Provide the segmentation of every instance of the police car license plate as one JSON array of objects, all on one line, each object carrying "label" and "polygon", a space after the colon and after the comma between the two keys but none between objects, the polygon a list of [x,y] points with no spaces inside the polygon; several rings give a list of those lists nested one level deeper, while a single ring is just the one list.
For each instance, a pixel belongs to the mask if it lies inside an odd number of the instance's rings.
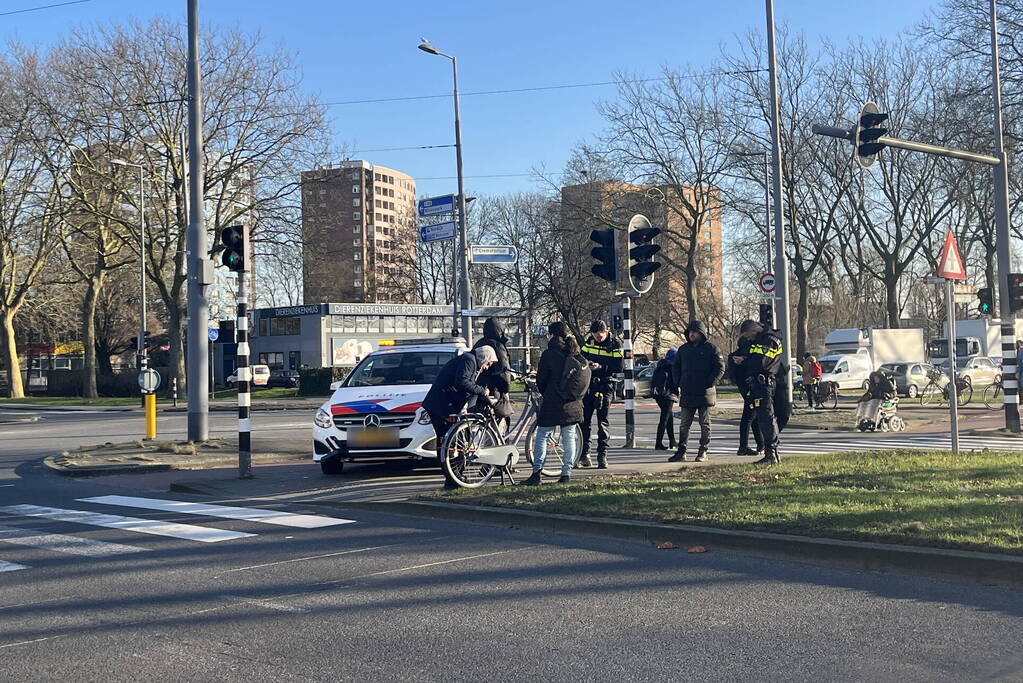
[{"label": "police car license plate", "polygon": [[400,445],[398,428],[390,427],[380,428],[359,428],[349,429],[347,434],[349,448],[398,448]]}]

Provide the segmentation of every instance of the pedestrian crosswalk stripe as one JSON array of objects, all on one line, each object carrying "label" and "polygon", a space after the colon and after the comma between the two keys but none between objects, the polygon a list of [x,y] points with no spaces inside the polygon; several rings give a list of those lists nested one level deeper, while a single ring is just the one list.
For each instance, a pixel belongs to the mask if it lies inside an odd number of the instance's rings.
[{"label": "pedestrian crosswalk stripe", "polygon": [[124,554],[144,551],[147,549],[134,546],[112,543],[60,534],[50,534],[32,530],[28,530],[0,525],[0,542],[26,546],[32,546],[54,551],[87,556],[97,557]]},{"label": "pedestrian crosswalk stripe", "polygon": [[27,566],[11,562],[8,562],[0,560],[0,572],[14,571],[28,568]]},{"label": "pedestrian crosswalk stripe", "polygon": [[79,502],[86,502],[173,512],[256,522],[298,528],[316,528],[353,523],[353,520],[241,507],[216,505],[190,502],[112,495],[80,499]]},{"label": "pedestrian crosswalk stripe", "polygon": [[210,543],[252,536],[255,534],[143,519],[139,518],[30,505],[0,506],[0,511],[15,515],[38,517],[87,525],[104,527]]}]

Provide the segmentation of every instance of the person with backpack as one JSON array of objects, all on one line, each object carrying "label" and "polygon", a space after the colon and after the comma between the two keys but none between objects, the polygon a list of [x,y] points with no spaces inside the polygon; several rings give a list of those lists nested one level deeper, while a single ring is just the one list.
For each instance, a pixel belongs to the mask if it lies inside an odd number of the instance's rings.
[{"label": "person with backpack", "polygon": [[580,354],[579,344],[564,322],[558,321],[549,326],[547,349],[540,356],[536,378],[536,386],[541,395],[541,404],[537,419],[538,426],[533,447],[533,471],[529,478],[523,481],[523,485],[539,485],[541,481],[541,472],[546,461],[548,438],[555,429],[560,429],[562,447],[564,455],[559,483],[569,483],[576,446],[576,425],[583,420],[583,398],[588,392],[591,381],[591,367]]},{"label": "person with backpack", "polygon": [[483,346],[489,346],[494,350],[498,360],[479,376],[478,383],[489,390],[490,395],[497,399],[494,412],[499,424],[504,425],[506,429],[513,411],[509,395],[512,378],[512,374],[507,347],[508,340],[503,327],[497,318],[491,317],[486,319],[483,326],[483,336],[474,343],[473,351]]},{"label": "person with backpack", "polygon": [[[676,445],[673,414],[674,406],[678,399],[678,390],[673,377],[672,366],[677,350],[671,347],[657,364],[651,378],[651,393],[660,410],[656,439],[656,450],[663,450],[675,449]],[[670,444],[666,447],[663,440],[666,433]]]},{"label": "person with backpack", "polygon": [[578,462],[578,467],[590,467],[592,463],[589,457],[592,421],[595,413],[597,420],[597,467],[604,470],[607,466],[607,451],[610,439],[610,432],[608,415],[614,388],[614,379],[616,374],[621,372],[624,358],[620,342],[609,332],[607,324],[602,320],[595,320],[590,327],[590,335],[585,341],[581,349],[582,356],[588,361],[592,372],[591,384],[583,401],[584,415],[582,424],[583,440],[582,453]]},{"label": "person with backpack", "polygon": [[681,410],[678,446],[674,455],[669,458],[669,462],[684,462],[690,429],[695,416],[699,416],[701,434],[698,453],[694,460],[698,462],[706,461],[711,435],[710,408],[716,404],[716,385],[723,375],[724,367],[722,356],[716,346],[708,340],[707,330],[702,322],[695,320],[690,322],[685,331],[686,343],[679,348],[673,363],[673,379],[679,389]]},{"label": "person with backpack", "polygon": [[821,365],[811,353],[808,352],[803,355],[802,372],[802,379],[803,387],[807,397],[809,411],[814,411],[817,394],[817,388],[823,373]]}]

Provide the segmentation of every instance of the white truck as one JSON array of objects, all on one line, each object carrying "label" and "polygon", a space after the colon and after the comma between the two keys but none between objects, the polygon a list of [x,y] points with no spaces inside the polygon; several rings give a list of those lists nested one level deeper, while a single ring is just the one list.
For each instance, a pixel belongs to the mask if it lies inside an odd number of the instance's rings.
[{"label": "white truck", "polygon": [[866,388],[869,383],[869,375],[885,363],[902,362],[923,362],[926,356],[923,329],[900,329],[850,328],[834,330],[825,337],[826,355],[818,359],[823,369],[822,381],[835,382],[840,389]]},{"label": "white truck", "polygon": [[[1001,358],[1001,341],[1000,320],[985,319],[956,320],[956,346],[957,366],[962,365],[969,359],[975,357],[991,357],[997,360]],[[943,326],[943,337],[931,340],[928,344],[928,354],[931,362],[937,365],[945,364],[949,359],[948,328],[947,321]],[[1023,338],[1023,320],[1016,319],[1014,323],[1015,339]]]}]

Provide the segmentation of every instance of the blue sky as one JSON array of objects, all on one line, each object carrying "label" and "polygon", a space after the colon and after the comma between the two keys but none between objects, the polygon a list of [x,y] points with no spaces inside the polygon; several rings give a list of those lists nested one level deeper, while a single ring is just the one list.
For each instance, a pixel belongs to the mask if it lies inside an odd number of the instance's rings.
[{"label": "blue sky", "polygon": [[[262,31],[269,42],[278,42],[298,53],[308,87],[328,102],[450,93],[449,61],[416,50],[421,35],[458,59],[462,92],[609,81],[617,69],[652,76],[663,66],[705,65],[736,35],[764,25],[763,3],[758,0],[666,0],[635,4],[604,0],[520,0],[513,2],[434,0],[376,2],[337,0],[199,0],[202,23]],[[472,194],[494,194],[535,189],[535,180],[528,177],[485,178],[480,176],[529,173],[538,166],[555,173],[561,170],[573,146],[601,129],[594,102],[614,95],[614,87],[604,86],[515,94],[465,96],[462,111],[467,187]],[[338,138],[362,150],[453,143],[451,100],[446,98],[330,107]],[[839,42],[851,36],[883,37],[915,23],[937,3],[921,0],[860,0],[854,4],[814,0],[776,0],[776,21]],[[75,24],[115,22],[161,14],[185,20],[186,0],[92,0],[86,3],[0,17],[0,36],[43,45]],[[416,176],[421,195],[454,192],[455,181],[435,178],[455,175],[453,149],[371,152],[355,155]],[[51,4],[61,0],[0,0],[0,12]],[[878,17],[878,29],[853,18]]]}]

